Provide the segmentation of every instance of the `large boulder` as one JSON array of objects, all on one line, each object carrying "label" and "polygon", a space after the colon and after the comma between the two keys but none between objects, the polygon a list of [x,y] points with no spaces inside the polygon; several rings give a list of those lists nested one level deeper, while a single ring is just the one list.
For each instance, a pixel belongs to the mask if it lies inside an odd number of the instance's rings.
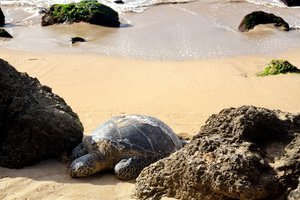
[{"label": "large boulder", "polygon": [[96,0],[90,1],[82,1],[78,3],[62,4],[58,4],[52,5],[42,18],[41,26],[46,26],[56,24],[64,23],[85,22],[93,24],[106,26],[113,27],[119,27],[120,23],[119,20],[118,13],[111,8],[96,1]]},{"label": "large boulder", "polygon": [[267,109],[250,106],[244,106],[239,108],[224,109],[218,115],[212,115],[201,129],[200,133],[193,138],[192,141],[180,150],[174,153],[169,157],[161,160],[151,165],[143,170],[137,179],[135,190],[136,197],[140,199],[159,198],[164,195],[181,199],[226,200],[242,199],[246,200],[257,199],[285,199],[291,190],[297,187],[300,173],[300,115],[295,115],[279,111],[272,111]]},{"label": "large boulder", "polygon": [[248,31],[252,29],[256,26],[262,24],[274,24],[275,26],[276,27],[281,29],[285,31],[289,31],[289,24],[282,19],[282,18],[275,15],[271,13],[267,13],[262,11],[255,11],[245,16],[238,27],[239,31],[244,32]]},{"label": "large boulder", "polygon": [[282,2],[288,6],[300,6],[300,1],[298,0],[281,0]]},{"label": "large boulder", "polygon": [[289,200],[299,200],[300,198],[300,176],[298,182],[299,182],[298,187],[289,194],[288,199]]},{"label": "large boulder", "polygon": [[59,157],[62,153],[68,153],[82,141],[83,133],[83,127],[78,117],[65,102],[63,99],[51,92],[51,88],[41,85],[37,79],[29,77],[26,73],[20,73],[5,61],[0,58],[0,166],[11,168],[20,168],[34,163],[43,159]]},{"label": "large boulder", "polygon": [[5,17],[0,7],[0,26],[4,26],[5,24]]}]

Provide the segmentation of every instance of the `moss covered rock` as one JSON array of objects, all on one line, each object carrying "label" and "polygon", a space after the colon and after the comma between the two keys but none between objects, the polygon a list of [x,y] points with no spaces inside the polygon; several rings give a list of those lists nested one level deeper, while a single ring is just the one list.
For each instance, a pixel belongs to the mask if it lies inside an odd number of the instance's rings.
[{"label": "moss covered rock", "polygon": [[274,24],[276,28],[277,27],[282,29],[285,31],[289,31],[289,24],[282,19],[282,18],[275,15],[271,13],[267,13],[262,11],[255,11],[245,16],[238,27],[239,31],[244,32],[248,31],[256,26],[260,24]]},{"label": "moss covered rock", "polygon": [[62,23],[87,22],[93,24],[114,27],[119,27],[120,23],[119,20],[118,13],[111,8],[100,3],[94,0],[89,1],[83,1],[78,3],[62,4],[58,4],[52,5],[42,18],[41,26],[44,26]]},{"label": "moss covered rock", "polygon": [[0,37],[9,38],[14,38],[5,30],[0,28]]},{"label": "moss covered rock", "polygon": [[290,63],[286,60],[279,60],[275,59],[270,62],[270,64],[258,75],[261,76],[275,75],[279,74],[294,73],[300,73],[300,69],[299,69]]},{"label": "moss covered rock", "polygon": [[5,22],[5,17],[0,7],[0,26],[4,26]]}]

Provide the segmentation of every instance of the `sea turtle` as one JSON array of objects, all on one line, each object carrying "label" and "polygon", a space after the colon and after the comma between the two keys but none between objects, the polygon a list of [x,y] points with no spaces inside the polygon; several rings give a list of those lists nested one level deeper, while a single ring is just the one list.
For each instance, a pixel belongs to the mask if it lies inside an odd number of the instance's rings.
[{"label": "sea turtle", "polygon": [[134,115],[126,115],[114,117],[100,125],[91,135],[84,138],[83,142],[76,147],[72,152],[71,157],[73,161],[70,167],[70,177],[84,177],[106,169],[114,169],[115,174],[119,179],[126,180],[134,179],[138,176],[142,169],[154,162],[169,155],[182,147],[183,143],[173,131],[165,123],[158,119],[150,116]]}]

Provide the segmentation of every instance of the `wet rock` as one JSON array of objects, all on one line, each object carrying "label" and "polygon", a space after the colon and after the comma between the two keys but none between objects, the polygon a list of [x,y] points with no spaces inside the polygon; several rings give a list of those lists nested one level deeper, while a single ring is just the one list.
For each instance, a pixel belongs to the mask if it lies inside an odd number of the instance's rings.
[{"label": "wet rock", "polygon": [[5,17],[0,7],[0,26],[4,26],[5,24]]},{"label": "wet rock", "polygon": [[7,38],[14,38],[4,29],[0,28],[0,37]]},{"label": "wet rock", "polygon": [[300,198],[300,176],[298,182],[299,182],[298,187],[289,194],[288,199],[289,200],[299,200]]},{"label": "wet rock", "polygon": [[119,4],[123,4],[125,3],[121,0],[115,0],[114,3]]},{"label": "wet rock", "polygon": [[300,6],[300,1],[298,0],[281,0],[282,2],[288,6]]},{"label": "wet rock", "polygon": [[158,199],[162,196],[174,197],[180,199],[226,200],[231,199],[242,199],[246,200],[257,199],[286,199],[290,191],[297,187],[300,173],[300,115],[295,115],[280,111],[276,111],[250,106],[245,106],[238,108],[223,109],[219,114],[212,115],[191,142],[184,147],[167,158],[165,158],[151,165],[143,170],[137,179],[135,190],[135,196],[140,199],[147,199],[151,198]]},{"label": "wet rock", "polygon": [[300,73],[300,69],[299,69],[286,60],[277,59],[273,59],[262,72],[257,75],[259,76],[263,76],[276,75],[280,74],[295,73]]},{"label": "wet rock", "polygon": [[82,141],[83,133],[83,127],[78,117],[65,102],[62,98],[52,93],[51,88],[41,85],[37,79],[29,77],[26,73],[20,73],[5,61],[0,58],[0,166],[11,168],[19,168],[33,164],[43,159],[59,157],[62,153],[68,153]]},{"label": "wet rock", "polygon": [[62,4],[58,4],[52,5],[42,18],[41,26],[46,26],[56,24],[64,23],[85,22],[93,24],[106,26],[113,27],[119,27],[120,23],[119,20],[118,13],[111,8],[96,1],[82,1],[78,3]]},{"label": "wet rock", "polygon": [[275,15],[271,13],[267,13],[262,11],[255,11],[245,16],[238,27],[239,31],[244,32],[248,31],[252,29],[256,26],[262,24],[274,24],[276,28],[279,28],[285,31],[289,31],[289,24],[282,19],[282,18]]},{"label": "wet rock", "polygon": [[85,42],[87,41],[83,38],[79,37],[73,37],[70,39],[70,43],[73,44],[79,42]]}]

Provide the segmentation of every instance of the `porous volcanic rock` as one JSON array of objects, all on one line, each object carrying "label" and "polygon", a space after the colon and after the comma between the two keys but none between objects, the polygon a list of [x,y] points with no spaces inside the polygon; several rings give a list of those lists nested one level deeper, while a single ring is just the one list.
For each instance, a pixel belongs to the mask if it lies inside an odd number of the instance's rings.
[{"label": "porous volcanic rock", "polygon": [[288,6],[300,6],[300,1],[298,0],[281,0],[282,2]]},{"label": "porous volcanic rock", "polygon": [[0,7],[0,26],[4,26],[5,24],[5,17]]},{"label": "porous volcanic rock", "polygon": [[253,106],[244,106],[237,108],[231,108],[222,110],[219,114],[212,115],[191,142],[180,150],[144,169],[137,179],[135,190],[135,196],[140,199],[146,199],[151,198],[158,199],[162,196],[174,197],[180,199],[222,200],[235,199],[251,200],[254,199],[285,199],[291,190],[297,187],[300,173],[300,115],[295,115],[280,111],[274,111],[262,108],[258,108]]},{"label": "porous volcanic rock", "polygon": [[4,29],[0,28],[0,37],[7,38],[14,38]]},{"label": "porous volcanic rock", "polygon": [[94,0],[86,1],[82,1],[78,3],[62,4],[58,4],[52,5],[42,18],[41,25],[46,26],[56,24],[64,23],[85,22],[98,25],[113,27],[119,27],[120,23],[119,21],[119,17],[117,12],[111,8]]},{"label": "porous volcanic rock", "polygon": [[300,198],[300,176],[298,182],[299,182],[298,187],[289,194],[288,199],[289,200],[299,200]]},{"label": "porous volcanic rock", "polygon": [[271,13],[267,13],[262,11],[255,11],[245,16],[238,27],[239,31],[244,32],[248,31],[258,25],[263,24],[274,24],[275,26],[276,27],[281,29],[285,31],[289,31],[289,24],[282,19],[282,18],[275,15]]},{"label": "porous volcanic rock", "polygon": [[83,133],[83,127],[78,117],[65,102],[62,98],[52,93],[51,88],[41,85],[37,79],[29,77],[26,73],[20,73],[5,61],[0,58],[0,166],[11,168],[20,168],[34,163],[43,159],[52,158],[56,157],[65,152],[69,152],[82,141]]}]

